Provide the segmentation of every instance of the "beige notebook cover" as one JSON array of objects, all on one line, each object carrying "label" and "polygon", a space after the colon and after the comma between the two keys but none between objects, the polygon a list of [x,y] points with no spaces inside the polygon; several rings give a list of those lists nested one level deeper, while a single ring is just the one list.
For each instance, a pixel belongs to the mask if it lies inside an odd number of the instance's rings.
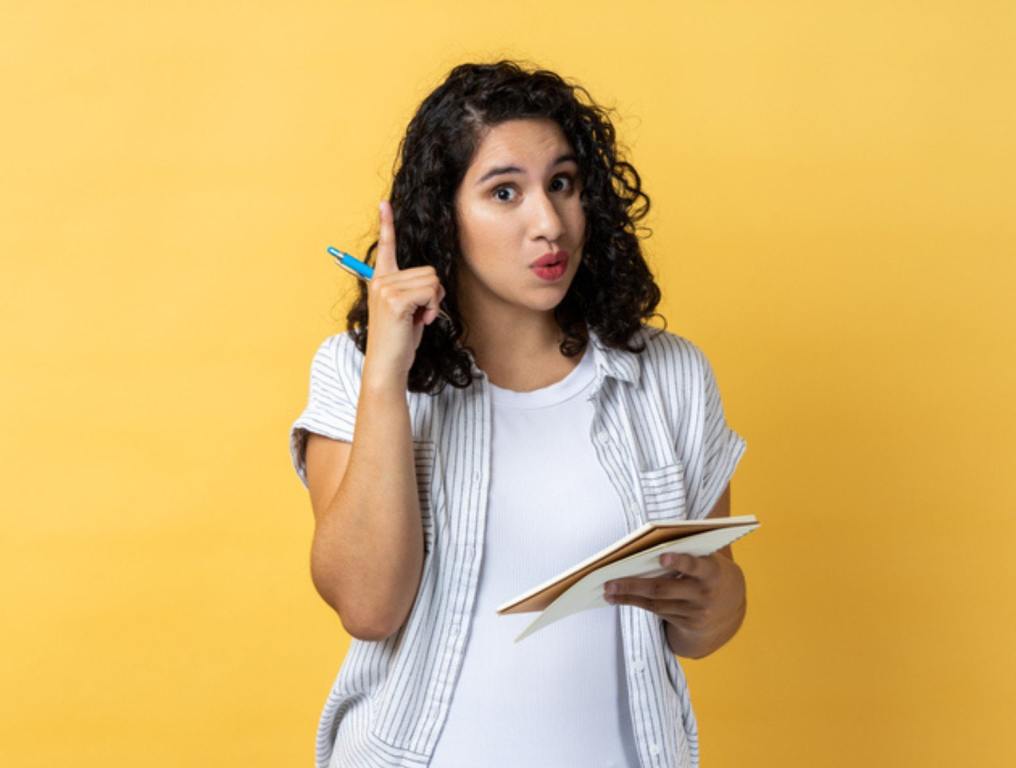
[{"label": "beige notebook cover", "polygon": [[603,599],[603,584],[613,579],[629,577],[650,578],[666,574],[670,571],[660,565],[659,558],[664,552],[684,553],[702,556],[710,554],[758,528],[760,524],[752,514],[739,516],[696,520],[675,519],[650,522],[557,576],[508,601],[496,610],[499,615],[540,611],[540,615],[516,638],[517,642],[541,628],[570,614],[591,608],[611,605]]}]

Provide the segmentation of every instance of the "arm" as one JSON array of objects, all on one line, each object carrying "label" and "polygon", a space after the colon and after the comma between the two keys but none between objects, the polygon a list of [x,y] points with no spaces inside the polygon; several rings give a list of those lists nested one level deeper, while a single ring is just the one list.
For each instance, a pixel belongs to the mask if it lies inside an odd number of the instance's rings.
[{"label": "arm", "polygon": [[312,579],[320,595],[339,615],[347,633],[362,640],[382,640],[397,631],[405,621],[413,605],[422,575],[423,535],[409,415],[404,386],[399,381],[373,381],[365,371],[357,406],[356,433],[352,445],[312,434],[307,447],[307,477],[316,521],[311,554]]}]

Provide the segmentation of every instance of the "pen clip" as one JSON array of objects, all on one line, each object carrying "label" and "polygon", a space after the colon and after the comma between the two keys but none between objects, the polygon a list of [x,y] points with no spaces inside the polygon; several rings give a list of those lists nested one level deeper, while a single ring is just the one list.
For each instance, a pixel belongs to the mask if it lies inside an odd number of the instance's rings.
[{"label": "pen clip", "polygon": [[362,275],[351,267],[339,259],[336,259],[336,264],[344,270],[349,273],[358,278],[363,279],[363,275]]}]

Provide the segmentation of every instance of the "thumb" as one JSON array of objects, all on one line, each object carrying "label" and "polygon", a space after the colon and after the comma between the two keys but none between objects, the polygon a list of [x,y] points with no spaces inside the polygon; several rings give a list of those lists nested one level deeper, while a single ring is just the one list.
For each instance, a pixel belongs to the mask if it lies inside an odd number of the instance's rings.
[{"label": "thumb", "polygon": [[384,274],[398,271],[396,256],[396,248],[393,216],[393,212],[390,201],[384,200],[379,204],[380,218],[380,228],[377,258],[375,264],[375,274]]}]

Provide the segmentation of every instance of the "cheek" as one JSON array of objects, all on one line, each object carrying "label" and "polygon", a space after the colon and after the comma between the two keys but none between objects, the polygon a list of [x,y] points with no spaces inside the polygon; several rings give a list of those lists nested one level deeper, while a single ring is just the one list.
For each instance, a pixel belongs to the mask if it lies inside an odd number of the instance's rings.
[{"label": "cheek", "polygon": [[511,282],[513,273],[517,276],[519,264],[523,263],[518,247],[512,245],[510,236],[488,223],[472,221],[470,226],[460,228],[460,243],[464,265],[478,279],[492,289],[496,286],[503,286]]},{"label": "cheek", "polygon": [[468,233],[468,253],[476,271],[488,274],[507,274],[524,262],[526,255],[523,248],[524,232],[505,216],[499,217],[484,216],[473,220]]},{"label": "cheek", "polygon": [[585,212],[580,203],[577,202],[575,206],[569,210],[568,219],[568,227],[577,245],[580,246],[584,245],[585,230],[587,225]]},{"label": "cheek", "polygon": [[474,253],[479,260],[486,253],[496,253],[512,247],[512,243],[519,238],[518,225],[514,218],[487,206],[478,204],[474,205],[468,204],[460,208],[458,225],[462,244]]}]

